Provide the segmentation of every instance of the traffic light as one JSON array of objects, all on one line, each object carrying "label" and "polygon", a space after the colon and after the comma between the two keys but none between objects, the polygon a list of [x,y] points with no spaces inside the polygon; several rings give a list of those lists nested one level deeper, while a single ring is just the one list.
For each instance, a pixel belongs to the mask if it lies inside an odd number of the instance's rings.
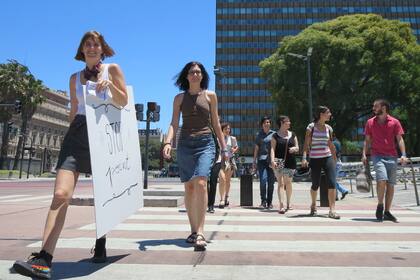
[{"label": "traffic light", "polygon": [[139,121],[143,121],[143,112],[144,108],[143,104],[135,104],[136,116],[137,120]]},{"label": "traffic light", "polygon": [[14,109],[16,114],[22,113],[21,112],[22,108],[22,104],[20,100],[15,100]]},{"label": "traffic light", "polygon": [[156,105],[156,108],[154,112],[153,113],[153,120],[154,122],[158,122],[160,119],[160,105]]},{"label": "traffic light", "polygon": [[160,119],[160,105],[156,105],[158,104],[155,102],[148,102],[147,105],[147,111],[148,115],[150,112],[150,121],[154,122],[158,122]]}]

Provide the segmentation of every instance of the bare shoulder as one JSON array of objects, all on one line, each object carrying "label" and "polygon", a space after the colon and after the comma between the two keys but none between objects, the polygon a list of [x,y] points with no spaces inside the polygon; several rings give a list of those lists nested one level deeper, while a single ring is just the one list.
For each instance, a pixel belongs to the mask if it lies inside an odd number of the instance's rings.
[{"label": "bare shoulder", "polygon": [[218,99],[216,99],[217,97],[215,92],[210,90],[206,90],[206,97],[208,101],[213,103],[214,102]]},{"label": "bare shoulder", "polygon": [[110,63],[108,67],[108,70],[111,75],[114,74],[121,73],[122,71],[119,65],[115,63]]},{"label": "bare shoulder", "polygon": [[69,81],[70,85],[70,89],[73,90],[71,89],[75,89],[76,85],[77,73],[73,73],[70,77]]},{"label": "bare shoulder", "polygon": [[184,93],[182,92],[180,93],[178,93],[174,98],[174,103],[180,103],[178,104],[182,103],[183,97],[184,97]]}]

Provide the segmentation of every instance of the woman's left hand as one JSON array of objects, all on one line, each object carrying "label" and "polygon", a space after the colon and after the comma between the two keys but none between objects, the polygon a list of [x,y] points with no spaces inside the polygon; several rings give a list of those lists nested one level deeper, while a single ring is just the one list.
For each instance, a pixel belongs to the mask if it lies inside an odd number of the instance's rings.
[{"label": "woman's left hand", "polygon": [[96,88],[96,92],[98,93],[110,87],[111,84],[112,86],[112,82],[109,80],[101,80],[101,79],[97,81]]}]

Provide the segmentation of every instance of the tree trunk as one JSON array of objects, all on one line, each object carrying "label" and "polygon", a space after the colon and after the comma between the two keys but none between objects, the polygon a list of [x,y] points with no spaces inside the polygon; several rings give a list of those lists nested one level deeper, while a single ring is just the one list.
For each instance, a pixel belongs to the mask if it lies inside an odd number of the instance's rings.
[{"label": "tree trunk", "polygon": [[8,121],[4,121],[3,123],[3,127],[2,142],[0,154],[0,170],[2,169],[6,169],[7,160],[8,142],[9,138]]}]

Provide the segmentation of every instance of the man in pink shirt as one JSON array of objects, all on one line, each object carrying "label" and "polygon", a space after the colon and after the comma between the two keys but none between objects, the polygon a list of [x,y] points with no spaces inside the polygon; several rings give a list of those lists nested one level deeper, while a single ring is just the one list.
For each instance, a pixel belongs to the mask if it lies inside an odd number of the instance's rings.
[{"label": "man in pink shirt", "polygon": [[[371,156],[376,174],[378,201],[376,216],[377,220],[381,222],[387,220],[397,222],[397,219],[390,213],[394,192],[394,186],[396,182],[397,161],[398,155],[395,143],[395,138],[401,152],[401,156],[400,160],[401,164],[407,164],[407,160],[404,141],[402,136],[404,132],[400,122],[395,118],[389,115],[390,103],[383,99],[378,99],[374,101],[372,110],[375,116],[368,120],[365,127],[365,138],[362,155],[362,162],[368,165],[366,155],[370,147],[371,150]],[[384,207],[384,195],[385,197],[385,210]]]}]

